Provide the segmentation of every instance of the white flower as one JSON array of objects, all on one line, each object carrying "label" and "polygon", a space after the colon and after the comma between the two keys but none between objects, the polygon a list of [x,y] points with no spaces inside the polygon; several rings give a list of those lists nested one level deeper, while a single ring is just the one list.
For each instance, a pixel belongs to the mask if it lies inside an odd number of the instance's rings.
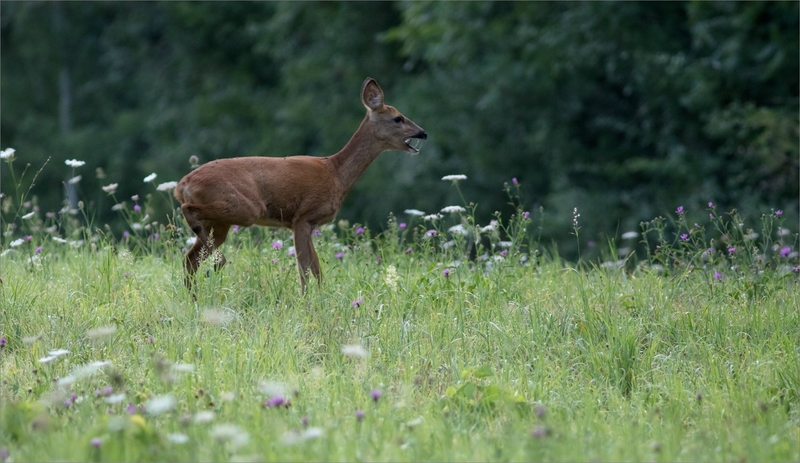
[{"label": "white flower", "polygon": [[104,401],[107,403],[111,404],[120,403],[125,399],[126,395],[125,393],[118,393],[120,394],[115,394],[105,398]]},{"label": "white flower", "polygon": [[236,425],[228,423],[224,423],[215,426],[210,430],[210,434],[213,439],[219,442],[229,442],[230,445],[234,447],[239,447],[245,445],[249,442],[249,434],[242,428]]},{"label": "white flower", "polygon": [[441,215],[437,213],[435,214],[431,214],[423,217],[423,220],[430,221],[438,220],[441,216]]},{"label": "white flower", "polygon": [[448,206],[442,209],[441,212],[444,213],[457,213],[464,212],[467,210],[466,209],[460,206],[455,205],[453,206]]},{"label": "white flower", "polygon": [[60,357],[69,353],[70,353],[70,351],[63,349],[59,349],[57,350],[51,351],[49,352],[47,357],[41,358],[39,359],[39,363],[48,363]]},{"label": "white flower", "polygon": [[366,349],[359,345],[342,345],[342,352],[345,356],[357,358],[364,358],[368,357],[369,353]]},{"label": "white flower", "polygon": [[510,241],[500,241],[498,244],[498,246],[503,248],[507,248],[511,247],[513,243]]},{"label": "white flower", "polygon": [[146,183],[152,182],[157,176],[157,174],[155,173],[151,173],[151,174],[144,178],[143,181]]},{"label": "white flower", "polygon": [[492,220],[489,225],[485,226],[481,228],[481,232],[488,232],[496,230],[499,224],[497,220]]},{"label": "white flower", "polygon": [[626,240],[629,239],[634,239],[638,237],[640,235],[635,231],[630,231],[622,234],[621,238]]},{"label": "white flower", "polygon": [[422,211],[415,209],[406,209],[404,212],[407,214],[414,216],[422,216],[426,214]]},{"label": "white flower", "polygon": [[207,423],[213,421],[216,415],[213,411],[205,410],[206,411],[201,411],[195,414],[193,420],[194,423]]},{"label": "white flower", "polygon": [[10,247],[16,247],[22,245],[25,241],[24,239],[20,238],[9,243]]},{"label": "white flower", "polygon": [[56,242],[64,244],[68,242],[67,240],[59,237],[52,237],[52,240]]},{"label": "white flower", "polygon": [[157,415],[170,410],[174,409],[176,405],[176,401],[174,397],[170,394],[163,395],[154,397],[147,401],[145,405],[145,409],[147,413],[153,415]]},{"label": "white flower", "polygon": [[68,180],[68,183],[71,184],[75,184],[79,182],[82,178],[81,174]]},{"label": "white flower", "polygon": [[460,180],[466,180],[468,176],[460,174],[455,174],[457,175],[447,175],[443,177],[442,178],[443,181],[451,181],[456,182]]},{"label": "white flower", "polygon": [[191,237],[187,238],[186,242],[185,242],[187,246],[191,246],[194,245],[197,239],[196,235]]},{"label": "white flower", "polygon": [[174,181],[172,181],[168,182],[162,183],[157,186],[157,190],[160,191],[169,191],[175,188],[176,187],[178,182]]},{"label": "white flower", "polygon": [[[118,186],[118,184],[117,183],[113,183],[102,187],[103,191],[109,194],[113,194],[116,190]],[[112,209],[113,211],[113,206]]]},{"label": "white flower", "polygon": [[0,151],[0,159],[10,161],[14,159],[14,157],[15,149],[11,148],[7,148],[7,149]]},{"label": "white flower", "polygon": [[459,224],[449,228],[448,231],[453,234],[468,235],[469,233],[463,225]]},{"label": "white flower", "polygon": [[28,219],[32,218],[35,214],[35,212],[33,211],[29,213],[22,216],[21,218],[25,220]]},{"label": "white flower", "polygon": [[186,435],[181,433],[172,433],[167,435],[167,440],[175,444],[184,444],[188,442],[190,438]]},{"label": "white flower", "polygon": [[111,207],[111,210],[116,211],[123,209],[126,207],[124,202],[120,202],[122,203],[118,203]]},{"label": "white flower", "polygon": [[81,161],[73,159],[71,160],[66,160],[65,163],[68,166],[75,168],[85,165],[85,161]]}]

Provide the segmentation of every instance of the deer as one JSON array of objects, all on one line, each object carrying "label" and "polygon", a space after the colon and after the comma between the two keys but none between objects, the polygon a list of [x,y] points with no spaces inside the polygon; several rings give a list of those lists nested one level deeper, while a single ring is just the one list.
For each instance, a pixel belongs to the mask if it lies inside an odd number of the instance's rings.
[{"label": "deer", "polygon": [[312,241],[312,233],[318,226],[332,221],[350,190],[372,162],[384,151],[395,150],[417,154],[427,134],[423,129],[384,101],[384,93],[375,79],[367,77],[361,85],[361,101],[366,109],[366,115],[346,145],[335,154],[325,157],[300,155],[284,157],[251,156],[219,159],[203,164],[183,177],[173,191],[186,222],[197,238],[184,257],[185,285],[191,290],[195,274],[202,261],[210,256],[215,255],[214,271],[218,271],[226,264],[226,257],[218,250],[225,241],[232,226],[247,227],[253,225],[288,228],[292,231],[302,292],[306,294],[309,271],[322,285],[322,274],[318,257]]}]

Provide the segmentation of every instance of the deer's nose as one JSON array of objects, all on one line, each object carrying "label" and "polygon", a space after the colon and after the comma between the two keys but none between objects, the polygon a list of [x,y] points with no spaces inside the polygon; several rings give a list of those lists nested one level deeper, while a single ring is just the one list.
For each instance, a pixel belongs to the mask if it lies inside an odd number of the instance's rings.
[{"label": "deer's nose", "polygon": [[421,131],[412,137],[413,138],[424,139],[422,140],[427,139],[427,134],[424,130],[422,131]]}]

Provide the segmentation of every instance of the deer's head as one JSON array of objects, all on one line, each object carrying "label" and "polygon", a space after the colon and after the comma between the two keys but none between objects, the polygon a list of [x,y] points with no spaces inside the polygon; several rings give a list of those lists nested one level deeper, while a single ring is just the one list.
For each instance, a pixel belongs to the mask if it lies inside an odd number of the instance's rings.
[{"label": "deer's head", "polygon": [[363,82],[361,93],[362,102],[367,110],[367,116],[374,137],[384,143],[387,150],[397,150],[409,152],[415,154],[419,152],[421,141],[428,137],[424,130],[393,107],[385,104],[383,91],[375,80],[369,77]]}]

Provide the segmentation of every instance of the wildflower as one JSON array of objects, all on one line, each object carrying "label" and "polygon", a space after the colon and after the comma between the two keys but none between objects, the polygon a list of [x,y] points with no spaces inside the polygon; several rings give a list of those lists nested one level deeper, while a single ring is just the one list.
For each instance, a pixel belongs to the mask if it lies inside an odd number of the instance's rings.
[{"label": "wildflower", "polygon": [[453,234],[468,235],[469,233],[465,228],[463,225],[459,224],[449,228],[448,231]]},{"label": "wildflower", "polygon": [[635,231],[630,231],[622,234],[621,238],[625,240],[630,239],[634,239],[638,237],[640,235]]},{"label": "wildflower", "polygon": [[683,241],[688,241],[689,237],[687,233],[686,235],[685,233],[680,235],[680,239]]},{"label": "wildflower", "polygon": [[441,218],[441,215],[437,213],[438,214],[431,214],[423,217],[423,220],[428,221],[433,221],[437,220]]},{"label": "wildflower", "polygon": [[706,253],[710,255],[711,254],[713,253],[713,248],[708,248],[706,252]]},{"label": "wildflower", "polygon": [[6,338],[2,337],[1,339],[0,337],[0,348],[2,348],[6,345],[7,341]]},{"label": "wildflower", "polygon": [[340,253],[336,253],[334,257],[337,259],[342,259],[344,255],[342,252],[338,252]]},{"label": "wildflower", "polygon": [[126,412],[131,415],[135,414],[136,412],[136,408],[134,404],[130,402],[126,408]]},{"label": "wildflower", "polygon": [[518,185],[518,181],[516,177],[512,178],[512,183],[515,187],[516,186]]},{"label": "wildflower", "polygon": [[405,252],[407,254],[413,253],[411,252],[413,251],[411,247],[408,247]]},{"label": "wildflower", "polygon": [[194,423],[207,423],[213,421],[216,415],[213,411],[207,411],[201,411],[195,414],[193,419]]},{"label": "wildflower", "polygon": [[779,210],[775,211],[775,216],[777,217],[781,217],[783,213],[783,211],[782,210]]},{"label": "wildflower", "polygon": [[114,394],[110,395],[104,399],[105,402],[109,404],[114,404],[123,402],[125,400],[126,394],[124,393],[120,393],[118,394]]},{"label": "wildflower", "polygon": [[81,161],[74,159],[70,159],[72,160],[66,160],[65,163],[68,166],[75,168],[85,165],[85,161]]},{"label": "wildflower", "polygon": [[676,210],[676,212],[678,215],[682,215],[686,212],[685,211],[683,206],[679,206]]},{"label": "wildflower", "polygon": [[68,183],[72,185],[77,184],[82,178],[81,174],[68,180]]},{"label": "wildflower", "polygon": [[796,273],[800,273],[800,265],[794,267],[793,266],[792,271]]},{"label": "wildflower", "polygon": [[160,184],[156,187],[157,191],[170,191],[174,189],[177,185],[177,181],[171,181],[169,182],[165,182]]},{"label": "wildflower", "polygon": [[780,249],[780,255],[783,257],[787,257],[791,251],[791,247],[787,246]]},{"label": "wildflower", "polygon": [[314,229],[312,232],[312,235],[315,236],[321,236],[322,232],[318,229]]},{"label": "wildflower", "polygon": [[118,203],[111,207],[111,210],[114,211],[118,211],[123,209],[126,207],[124,202],[120,202],[122,203]]},{"label": "wildflower", "polygon": [[141,211],[141,207],[137,204],[135,205],[134,206],[134,211],[139,212]]},{"label": "wildflower", "polygon": [[273,264],[277,264],[279,263],[279,259],[277,258],[273,258],[272,261]]},{"label": "wildflower", "polygon": [[363,420],[365,416],[365,414],[362,410],[358,409],[357,409],[355,413],[356,418],[359,422]]},{"label": "wildflower", "polygon": [[234,447],[239,447],[245,445],[249,442],[249,434],[244,430],[238,426],[227,423],[215,425],[210,431],[210,434],[213,439],[219,442],[227,442]]},{"label": "wildflower", "polygon": [[452,205],[454,206],[448,206],[442,209],[441,210],[442,213],[459,213],[467,211],[464,207],[456,205]]},{"label": "wildflower", "polygon": [[399,228],[401,229],[405,229],[407,226],[407,224],[402,222],[399,224]]},{"label": "wildflower", "polygon": [[734,246],[732,246],[728,248],[728,252],[729,254],[733,254],[736,250],[736,247]]},{"label": "wildflower", "polygon": [[364,358],[368,357],[369,353],[366,349],[359,345],[342,345],[342,353],[346,356],[356,358]]},{"label": "wildflower", "polygon": [[426,236],[431,237],[435,236],[437,235],[437,231],[435,229],[431,229],[426,232]]},{"label": "wildflower", "polygon": [[232,229],[232,233],[235,234],[237,234],[239,230],[239,225],[233,225]]},{"label": "wildflower", "polygon": [[13,160],[14,158],[15,149],[11,148],[7,148],[7,149],[0,151],[0,159],[5,160],[9,162]]},{"label": "wildflower", "polygon": [[509,250],[505,249],[503,250],[498,254],[502,256],[506,256],[508,255],[508,251]]},{"label": "wildflower", "polygon": [[22,216],[21,218],[24,220],[30,219],[31,218],[35,215],[35,211],[33,211],[29,213]]},{"label": "wildflower", "polygon": [[447,175],[443,177],[442,178],[443,181],[452,181],[455,183],[458,181],[467,179],[467,175],[458,174],[454,174],[456,175]]},{"label": "wildflower", "polygon": [[12,247],[16,247],[22,245],[25,241],[24,239],[20,238],[9,243],[9,246]]},{"label": "wildflower", "polygon": [[96,437],[92,439],[91,438],[90,444],[91,446],[96,448],[100,447],[102,443],[102,439],[100,437]]},{"label": "wildflower", "polygon": [[357,308],[355,307],[360,307],[363,303],[363,298],[359,298],[351,303],[352,307]]},{"label": "wildflower", "polygon": [[157,174],[155,173],[151,173],[151,174],[147,176],[143,179],[144,183],[148,183],[153,181],[157,176]]},{"label": "wildflower", "polygon": [[167,435],[167,440],[175,444],[184,444],[188,442],[190,438],[186,435],[181,433],[171,433]]},{"label": "wildflower", "polygon": [[270,245],[275,249],[281,249],[283,246],[283,242],[280,240],[274,242]]},{"label": "wildflower", "polygon": [[778,236],[786,236],[790,234],[790,230],[785,228],[779,228],[777,232]]},{"label": "wildflower", "polygon": [[512,246],[513,242],[509,241],[500,241],[499,243],[498,241],[498,246],[504,248],[508,248]]},{"label": "wildflower", "polygon": [[714,275],[714,279],[716,280],[720,280],[724,278],[724,275],[718,272],[715,272]]},{"label": "wildflower", "polygon": [[356,230],[356,235],[360,235],[364,233],[364,228],[362,227],[358,227]]},{"label": "wildflower", "polygon": [[189,158],[189,162],[191,167],[197,167],[199,164],[199,160],[198,156],[194,155],[191,155]]},{"label": "wildflower", "polygon": [[442,273],[443,273],[444,276],[449,276],[450,272],[451,273],[450,269],[444,269]]},{"label": "wildflower", "polygon": [[708,202],[708,206],[709,208],[713,208],[714,206],[713,202]]},{"label": "wildflower", "polygon": [[113,390],[114,389],[110,386],[106,386],[102,391],[102,393],[101,394],[106,397],[108,397],[112,394]]},{"label": "wildflower", "polygon": [[40,363],[48,363],[52,361],[65,355],[70,353],[70,351],[63,349],[57,349],[49,352],[47,357],[41,358],[39,360]]},{"label": "wildflower", "polygon": [[493,231],[499,226],[499,222],[496,220],[492,220],[489,225],[485,226],[481,228],[481,232],[486,233],[484,232],[489,232]]},{"label": "wildflower", "polygon": [[377,389],[373,389],[371,392],[371,397],[372,395],[373,402],[377,403],[380,398],[382,395],[382,394],[381,390]]},{"label": "wildflower", "polygon": [[409,215],[416,216],[424,216],[425,214],[424,212],[416,209],[406,209],[404,212]]},{"label": "wildflower", "polygon": [[530,217],[530,213],[529,211],[525,211],[524,213],[523,211],[523,216],[526,220],[527,219]]},{"label": "wildflower", "polygon": [[290,246],[287,251],[288,255],[291,256],[295,256],[296,254],[296,250],[295,246]]},{"label": "wildflower", "polygon": [[545,406],[541,404],[537,404],[534,411],[536,416],[541,419],[545,417],[546,413],[546,408]]},{"label": "wildflower", "polygon": [[148,413],[152,415],[157,415],[170,410],[174,409],[176,405],[176,401],[174,397],[170,394],[163,395],[154,397],[147,401],[145,407]]},{"label": "wildflower", "polygon": [[593,241],[588,241],[587,243],[587,247],[591,248],[595,247],[595,242]]},{"label": "wildflower", "polygon": [[544,426],[540,425],[536,425],[531,432],[531,435],[536,438],[540,439],[547,436],[548,432],[546,428]]},{"label": "wildflower", "polygon": [[276,395],[265,401],[264,405],[265,407],[274,408],[278,407],[283,406],[287,408],[291,405],[290,401],[281,395]]},{"label": "wildflower", "polygon": [[323,429],[316,427],[310,427],[301,432],[295,431],[288,431],[283,435],[282,440],[285,445],[293,445],[304,441],[318,438],[324,435]]}]

